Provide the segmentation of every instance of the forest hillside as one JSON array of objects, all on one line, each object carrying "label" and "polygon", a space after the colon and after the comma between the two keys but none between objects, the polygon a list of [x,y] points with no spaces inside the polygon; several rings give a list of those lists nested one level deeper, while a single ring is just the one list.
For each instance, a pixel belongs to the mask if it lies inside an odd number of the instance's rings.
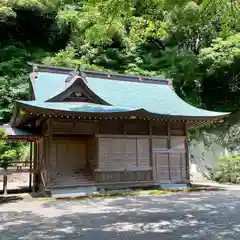
[{"label": "forest hillside", "polygon": [[236,142],[240,131],[238,124],[238,116],[240,97],[240,1],[234,0],[130,0],[0,0],[0,122],[4,123],[8,122],[11,115],[14,99],[28,99],[28,74],[27,61],[76,68],[105,70],[126,73],[156,76],[165,76],[172,79],[174,87],[178,95],[186,101],[198,107],[216,111],[230,111],[234,113],[228,123],[223,126],[229,129],[222,139],[232,142]]}]

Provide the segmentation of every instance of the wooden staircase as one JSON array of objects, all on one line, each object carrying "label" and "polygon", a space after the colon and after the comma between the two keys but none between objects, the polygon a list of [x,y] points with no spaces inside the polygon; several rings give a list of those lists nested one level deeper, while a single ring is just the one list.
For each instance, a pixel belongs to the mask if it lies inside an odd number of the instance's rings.
[{"label": "wooden staircase", "polygon": [[94,186],[94,182],[93,179],[92,174],[89,170],[85,169],[82,170],[69,172],[51,172],[50,176],[50,180],[48,186],[49,189],[64,188],[83,187],[85,187]]},{"label": "wooden staircase", "polygon": [[92,174],[90,171],[84,170],[80,170],[82,171],[66,172],[51,172],[49,175],[49,181],[43,186],[44,190],[45,193],[49,194],[53,197],[57,198],[74,197],[86,195],[91,195],[96,193],[97,189],[95,185],[93,179]]}]

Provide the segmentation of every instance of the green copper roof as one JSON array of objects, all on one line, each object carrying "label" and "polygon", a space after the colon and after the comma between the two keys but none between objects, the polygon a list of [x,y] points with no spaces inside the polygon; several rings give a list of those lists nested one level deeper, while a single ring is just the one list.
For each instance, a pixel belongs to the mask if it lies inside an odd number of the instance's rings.
[{"label": "green copper roof", "polygon": [[130,108],[135,108],[139,109],[142,108],[149,112],[162,115],[180,116],[193,117],[215,117],[228,114],[226,113],[209,111],[197,108],[190,105],[181,99],[168,84],[142,83],[141,82],[112,80],[100,78],[87,77],[87,86],[96,94],[107,102],[112,105],[119,105],[123,107]]},{"label": "green copper roof", "polygon": [[49,102],[29,101],[19,101],[17,102],[26,106],[35,107],[36,107],[44,109],[58,110],[74,112],[81,112],[100,113],[107,113],[126,112],[138,110],[138,109],[114,106],[110,106],[97,104],[87,103],[79,103],[57,102]]},{"label": "green copper roof", "polygon": [[[55,72],[39,71],[37,73],[37,78],[32,81],[33,88],[35,97],[35,101],[21,102],[20,103],[33,107],[37,107],[58,110],[78,112],[120,112],[135,111],[141,109],[153,114],[162,116],[188,118],[214,118],[228,115],[228,113],[209,111],[194,107],[182,100],[169,85],[167,80],[155,80],[148,78],[144,78],[144,81],[140,78],[136,76],[128,76],[117,74],[109,76],[105,73],[85,71],[81,72],[82,76],[78,81],[82,81],[83,85],[87,88],[89,92],[93,93],[101,99],[106,102],[106,105],[95,104],[52,102],[49,100],[67,89],[76,79],[72,76],[70,71],[61,72],[60,70]],[[71,81],[67,83],[66,80],[70,80],[71,75]],[[51,102],[46,102],[48,100]]]},{"label": "green copper roof", "polygon": [[37,78],[33,80],[32,81],[33,90],[34,90],[35,99],[39,101],[45,101],[54,96],[62,92],[66,87],[66,82],[65,82],[70,75],[66,74],[57,73],[41,72],[37,72]]},{"label": "green copper roof", "polygon": [[19,129],[20,128],[13,127],[8,124],[5,124],[0,127],[1,128],[2,128],[6,133],[8,137],[8,138],[15,137],[31,137],[38,136],[39,134],[31,132],[31,131]]}]

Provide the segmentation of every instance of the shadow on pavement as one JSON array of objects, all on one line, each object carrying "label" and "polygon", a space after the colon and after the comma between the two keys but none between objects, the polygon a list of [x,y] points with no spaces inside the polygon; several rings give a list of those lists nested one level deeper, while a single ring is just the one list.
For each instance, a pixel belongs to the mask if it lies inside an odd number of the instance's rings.
[{"label": "shadow on pavement", "polygon": [[123,240],[128,239],[135,240],[144,240],[146,239],[157,240],[199,239],[240,239],[240,212],[239,208],[240,198],[240,193],[236,194],[227,192],[206,192],[204,193],[186,193],[164,196],[145,196],[127,197],[108,199],[84,199],[86,200],[53,201],[42,203],[36,201],[30,202],[24,202],[9,204],[9,209],[1,209],[0,214],[0,239],[74,239],[101,240],[116,239]]}]

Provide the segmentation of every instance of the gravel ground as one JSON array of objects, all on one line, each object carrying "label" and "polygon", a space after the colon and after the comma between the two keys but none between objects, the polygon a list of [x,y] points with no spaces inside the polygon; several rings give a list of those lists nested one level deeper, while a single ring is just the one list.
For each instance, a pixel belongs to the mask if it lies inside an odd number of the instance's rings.
[{"label": "gravel ground", "polygon": [[[14,173],[16,174],[8,175],[8,180],[7,189],[18,189],[29,186],[29,173]],[[0,190],[3,190],[3,177],[4,176],[0,175]],[[0,239],[1,240],[1,236]]]},{"label": "gravel ground", "polygon": [[129,239],[136,240],[158,240],[199,239],[209,240],[216,239],[233,239],[240,240],[240,191],[219,191],[217,192],[206,192],[180,193],[172,195],[144,196],[116,198],[75,200],[68,201],[64,200],[53,201],[43,200],[26,200],[14,203],[0,205],[0,240],[11,239],[52,239],[101,240],[114,239],[125,240]]}]

